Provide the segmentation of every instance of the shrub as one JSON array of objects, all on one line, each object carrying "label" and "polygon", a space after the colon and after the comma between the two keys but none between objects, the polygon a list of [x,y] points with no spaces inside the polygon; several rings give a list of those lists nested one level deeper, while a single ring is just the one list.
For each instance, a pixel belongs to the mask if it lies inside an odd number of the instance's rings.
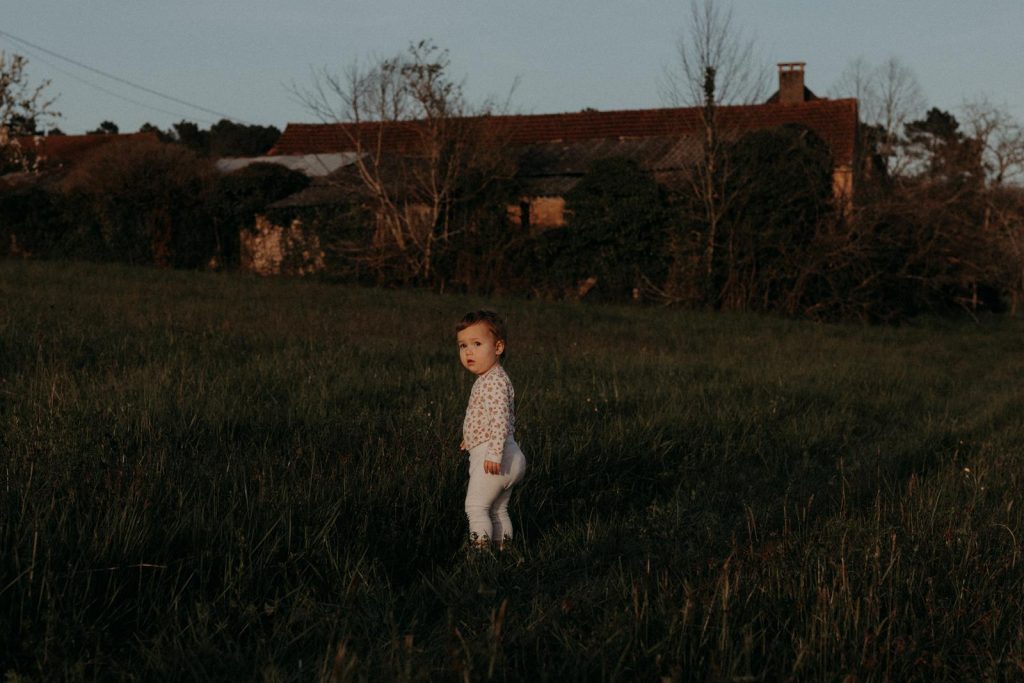
[{"label": "shrub", "polygon": [[256,213],[265,212],[269,204],[302,190],[309,185],[309,178],[300,172],[292,170],[278,164],[256,163],[217,178],[210,194],[209,207],[213,220],[218,255],[222,263],[234,265],[239,261],[239,230],[253,228]]},{"label": "shrub", "polygon": [[932,188],[908,186],[896,188],[862,207],[856,221],[857,249],[852,249],[848,267],[858,275],[849,281],[851,288],[846,299],[858,298],[869,319],[884,321],[896,321],[924,313],[948,313],[958,311],[1003,310],[1003,295],[1011,288],[1013,272],[1001,235],[995,230],[986,228],[986,203],[983,195],[962,196],[950,202],[951,194]]},{"label": "shrub", "polygon": [[[676,197],[683,220],[675,241],[676,250],[673,272],[676,288],[691,292],[688,298],[712,307],[739,310],[774,310],[793,314],[805,304],[805,294],[819,266],[817,243],[825,228],[831,228],[836,219],[832,199],[832,162],[828,146],[811,130],[801,126],[787,126],[748,133],[726,147],[717,165],[718,222],[712,231],[707,217],[705,189],[683,183]],[[715,238],[708,244],[710,233]]]},{"label": "shrub", "polygon": [[214,180],[212,167],[193,153],[179,146],[150,141],[127,141],[108,144],[98,149],[75,168],[65,180],[64,186],[70,200],[82,209],[82,214],[76,230],[80,251],[87,244],[98,258],[164,266],[196,267],[204,264],[218,252],[217,235],[205,203]]},{"label": "shrub", "polygon": [[623,158],[608,158],[595,162],[581,180],[566,196],[567,227],[547,231],[540,236],[537,247],[539,265],[547,271],[547,279],[558,287],[575,289],[579,281],[591,278],[596,280],[594,291],[598,298],[609,299],[629,298],[664,279],[668,263],[666,245],[671,216],[664,190],[634,161]]},{"label": "shrub", "polygon": [[69,227],[63,194],[38,186],[0,191],[0,254],[14,256],[46,257],[58,252]]}]

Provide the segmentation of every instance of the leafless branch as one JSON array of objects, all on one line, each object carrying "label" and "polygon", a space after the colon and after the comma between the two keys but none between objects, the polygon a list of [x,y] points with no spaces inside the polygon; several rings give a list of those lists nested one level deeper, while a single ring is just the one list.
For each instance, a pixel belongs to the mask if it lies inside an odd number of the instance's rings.
[{"label": "leafless branch", "polygon": [[705,82],[709,69],[713,71],[715,80],[714,105],[751,104],[763,101],[766,96],[770,73],[768,66],[760,56],[755,39],[746,36],[735,24],[732,8],[714,0],[691,0],[689,6],[689,21],[676,42],[676,62],[663,70],[661,87],[662,99],[670,106],[702,106],[705,101]]}]

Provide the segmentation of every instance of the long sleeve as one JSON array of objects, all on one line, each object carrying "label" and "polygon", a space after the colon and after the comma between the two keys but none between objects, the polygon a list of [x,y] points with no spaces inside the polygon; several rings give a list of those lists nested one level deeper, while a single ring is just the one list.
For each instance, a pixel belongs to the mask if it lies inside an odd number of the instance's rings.
[{"label": "long sleeve", "polygon": [[464,443],[469,450],[482,443],[487,443],[485,460],[501,463],[505,441],[515,431],[514,392],[511,382],[501,366],[497,366],[476,380],[471,391],[464,424]]},{"label": "long sleeve", "polygon": [[512,402],[510,382],[491,382],[487,388],[486,403],[488,410],[486,414],[488,438],[488,445],[485,459],[498,463],[502,461],[505,440],[511,429],[513,407]]}]

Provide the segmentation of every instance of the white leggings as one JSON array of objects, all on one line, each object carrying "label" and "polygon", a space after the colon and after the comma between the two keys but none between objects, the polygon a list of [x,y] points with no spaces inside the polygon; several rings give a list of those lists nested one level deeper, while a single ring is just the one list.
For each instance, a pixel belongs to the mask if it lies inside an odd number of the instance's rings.
[{"label": "white leggings", "polygon": [[511,436],[504,445],[500,474],[488,474],[483,470],[487,444],[479,444],[470,450],[469,463],[469,480],[465,502],[465,509],[469,522],[470,538],[474,543],[492,539],[498,542],[513,538],[513,527],[507,509],[513,485],[522,479],[527,465],[525,457]]}]

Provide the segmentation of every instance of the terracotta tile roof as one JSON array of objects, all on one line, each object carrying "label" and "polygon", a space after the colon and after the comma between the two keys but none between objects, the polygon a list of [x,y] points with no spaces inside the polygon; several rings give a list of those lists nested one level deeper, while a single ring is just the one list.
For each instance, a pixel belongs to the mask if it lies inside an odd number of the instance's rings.
[{"label": "terracotta tile roof", "polygon": [[643,137],[601,138],[581,140],[531,143],[517,146],[517,167],[519,176],[574,175],[583,175],[595,161],[612,157],[621,157],[634,160],[643,168],[652,171],[670,170],[684,168],[699,160],[703,148],[699,140],[694,137],[660,135]]},{"label": "terracotta tile roof", "polygon": [[[544,143],[570,143],[591,140],[623,140],[648,138],[693,137],[699,135],[701,127],[701,108],[666,108],[662,109],[608,111],[589,111],[573,113],[484,117],[487,126],[502,132],[513,145],[534,145]],[[773,128],[788,124],[803,124],[815,131],[829,144],[837,165],[853,165],[857,119],[857,101],[853,99],[821,99],[792,104],[771,104],[719,107],[720,130],[738,133]],[[382,130],[376,123],[350,124],[304,124],[290,123],[268,155],[292,155],[352,151],[354,136],[361,135],[365,143],[373,140],[380,132],[382,148],[401,152],[413,148],[417,137],[417,122],[387,123]]]},{"label": "terracotta tile roof", "polygon": [[54,135],[17,139],[18,144],[23,145],[40,160],[42,166],[52,168],[62,167],[78,162],[94,149],[111,142],[138,141],[147,140],[157,142],[158,138],[154,132],[128,134]]}]

